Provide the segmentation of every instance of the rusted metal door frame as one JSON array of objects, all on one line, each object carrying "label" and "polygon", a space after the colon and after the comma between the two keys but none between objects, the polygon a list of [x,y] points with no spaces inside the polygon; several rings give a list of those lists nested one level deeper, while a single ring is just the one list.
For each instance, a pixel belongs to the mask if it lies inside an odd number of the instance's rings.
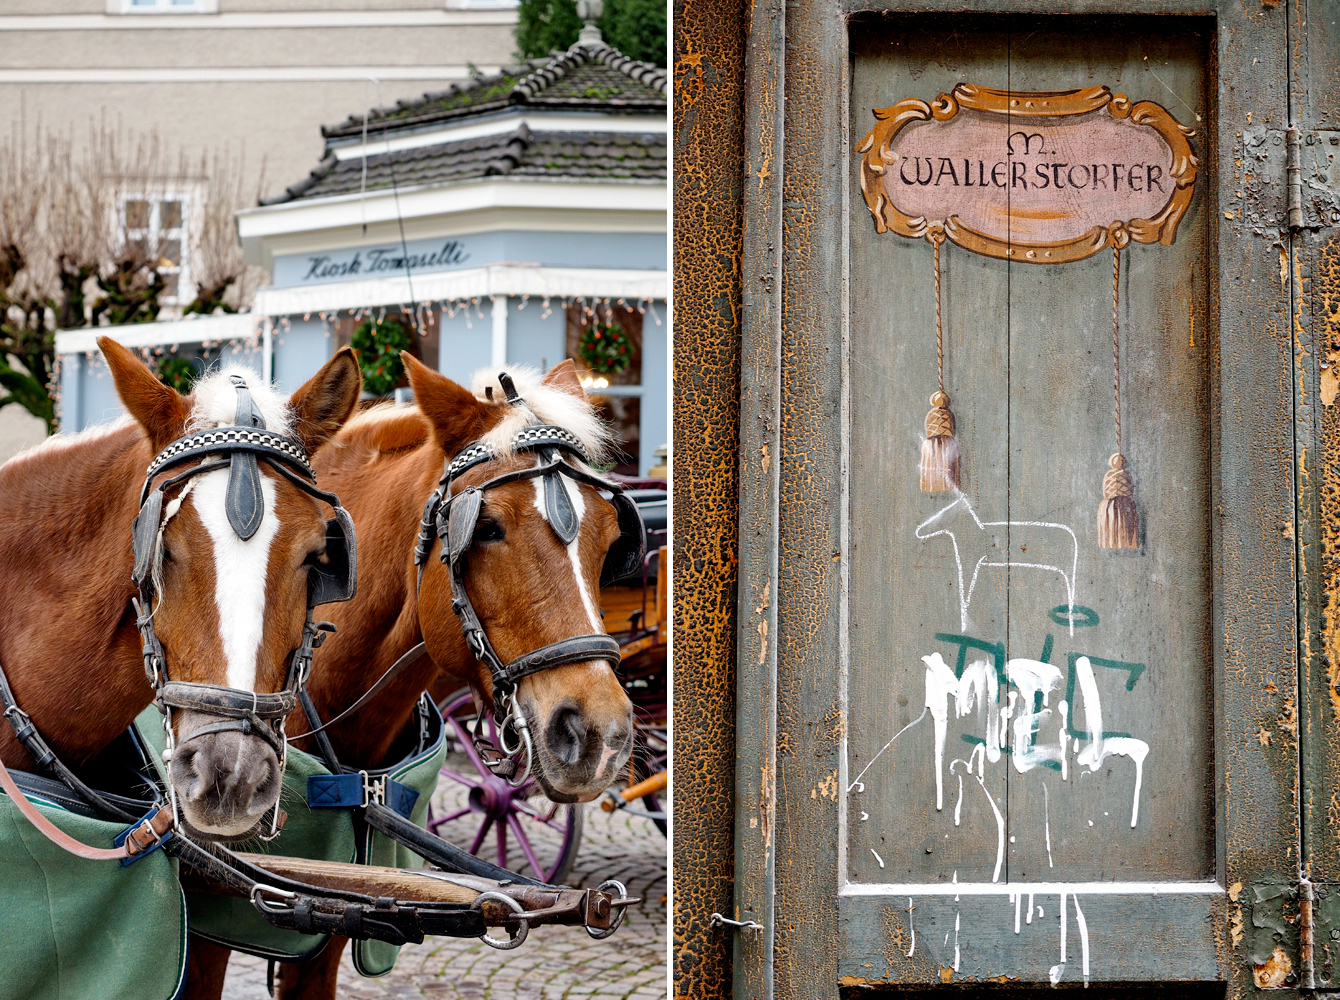
[{"label": "rusted metal door frame", "polygon": [[[746,102],[761,101],[745,137],[746,182],[759,216],[746,222],[742,280],[745,291],[742,392],[758,409],[741,417],[746,427],[777,401],[778,429],[755,431],[753,443],[775,449],[766,461],[743,447],[741,537],[762,532],[749,566],[741,565],[739,721],[775,720],[775,767],[769,787],[768,753],[755,744],[737,757],[737,849],[741,858],[770,829],[772,868],[737,869],[736,902],[763,915],[762,894],[771,892],[771,918],[756,941],[737,944],[736,996],[831,997],[838,993],[843,935],[879,917],[857,897],[842,897],[845,732],[846,414],[846,224],[853,166],[848,121],[848,18],[876,12],[1115,15],[1132,13],[1131,3],[1000,0],[794,1],[785,7],[755,6],[748,49]],[[1295,490],[1294,306],[1281,255],[1236,212],[1240,130],[1252,119],[1288,124],[1289,25],[1291,9],[1195,0],[1154,0],[1138,13],[1213,17],[1216,25],[1213,134],[1205,130],[1206,198],[1218,267],[1211,283],[1213,507],[1214,664],[1217,890],[1170,903],[1186,910],[1178,923],[1201,942],[1195,975],[1227,979],[1234,995],[1252,987],[1250,896],[1255,885],[1295,883],[1299,875],[1298,636],[1295,518],[1306,505]],[[1159,976],[1169,971],[1133,931],[1125,968],[1138,976]],[[781,278],[776,298],[751,307],[749,293]],[[780,238],[765,212],[780,203]],[[766,311],[780,303],[780,328]],[[751,655],[762,669],[744,670]]]}]

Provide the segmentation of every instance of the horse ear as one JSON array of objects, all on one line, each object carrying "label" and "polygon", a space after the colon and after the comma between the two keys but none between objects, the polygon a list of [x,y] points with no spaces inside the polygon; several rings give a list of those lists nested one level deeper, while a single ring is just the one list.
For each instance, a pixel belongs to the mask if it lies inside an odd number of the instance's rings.
[{"label": "horse ear", "polygon": [[566,359],[545,373],[541,384],[548,385],[584,399],[586,398],[586,392],[580,381],[574,361],[570,359]]},{"label": "horse ear", "polygon": [[294,415],[295,432],[309,454],[313,454],[335,434],[356,408],[362,386],[361,373],[353,350],[347,346],[342,348],[305,384],[292,395],[290,402]]},{"label": "horse ear", "polygon": [[464,445],[483,434],[486,406],[467,389],[427,367],[407,352],[402,352],[401,356],[420,410],[427,418],[432,427],[435,440],[447,455],[454,455]]},{"label": "horse ear", "polygon": [[144,430],[155,453],[183,434],[190,407],[186,399],[174,389],[160,381],[136,354],[106,335],[97,337],[97,343],[111,372],[118,395],[126,409]]}]

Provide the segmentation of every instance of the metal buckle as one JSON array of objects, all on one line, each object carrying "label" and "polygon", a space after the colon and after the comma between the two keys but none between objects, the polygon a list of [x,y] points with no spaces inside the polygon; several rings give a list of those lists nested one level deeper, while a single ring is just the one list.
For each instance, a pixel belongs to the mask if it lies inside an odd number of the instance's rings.
[{"label": "metal buckle", "polygon": [[[622,924],[625,914],[625,908],[612,901],[611,909],[615,911],[611,915],[609,928],[605,929],[594,929],[588,925],[585,929],[591,938],[599,940],[609,937],[617,931]],[[628,899],[628,893],[625,885],[618,880],[610,879],[603,882],[596,888],[596,892],[606,892],[608,887],[618,889],[620,902]]]},{"label": "metal buckle", "polygon": [[366,808],[371,801],[381,805],[385,803],[386,782],[387,776],[383,775],[375,779],[371,778],[366,770],[360,770],[359,773],[363,780],[363,807]]},{"label": "metal buckle", "polygon": [[485,930],[479,937],[487,945],[498,950],[512,950],[520,946],[526,940],[529,930],[528,915],[520,902],[510,896],[494,891],[488,891],[478,895],[471,905],[471,909],[482,912],[482,903],[486,900],[499,902],[509,907],[516,915],[520,928],[514,937],[509,930],[509,939],[492,938]]}]

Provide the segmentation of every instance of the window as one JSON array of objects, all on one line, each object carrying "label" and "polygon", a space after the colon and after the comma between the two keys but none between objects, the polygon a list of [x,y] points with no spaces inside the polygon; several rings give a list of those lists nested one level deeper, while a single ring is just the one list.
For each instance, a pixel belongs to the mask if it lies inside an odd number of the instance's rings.
[{"label": "window", "polygon": [[189,195],[173,193],[123,194],[120,203],[120,228],[126,245],[134,257],[152,263],[165,282],[162,303],[169,305],[184,305],[194,298],[190,275],[188,226],[190,202]]},{"label": "window", "polygon": [[136,14],[217,13],[217,0],[107,0],[106,14]]}]

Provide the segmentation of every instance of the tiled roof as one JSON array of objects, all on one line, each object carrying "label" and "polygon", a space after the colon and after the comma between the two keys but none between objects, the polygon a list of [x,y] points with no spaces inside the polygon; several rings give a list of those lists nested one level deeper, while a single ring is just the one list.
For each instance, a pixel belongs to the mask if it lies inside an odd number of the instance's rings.
[{"label": "tiled roof", "polygon": [[[578,44],[568,51],[518,67],[505,68],[501,73],[469,80],[415,100],[402,100],[393,107],[375,109],[366,120],[367,134],[380,136],[384,131],[414,128],[519,105],[550,109],[575,109],[601,111],[665,112],[667,104],[667,71],[629,58],[605,44]],[[322,127],[326,139],[361,138],[365,125],[363,116],[352,116],[340,124]]]},{"label": "tiled roof", "polygon": [[[511,132],[399,151],[367,158],[367,191],[397,187],[404,189],[497,175],[664,183],[667,177],[667,144],[665,134],[594,132],[534,133],[523,124]],[[358,193],[362,188],[363,159],[337,160],[332,153],[306,180],[289,188],[285,193],[264,203],[270,204]]]}]

